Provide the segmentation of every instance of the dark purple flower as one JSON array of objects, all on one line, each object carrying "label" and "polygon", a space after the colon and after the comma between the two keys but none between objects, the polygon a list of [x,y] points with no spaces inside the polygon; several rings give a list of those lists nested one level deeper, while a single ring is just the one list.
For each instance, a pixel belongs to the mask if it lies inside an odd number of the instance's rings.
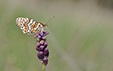
[{"label": "dark purple flower", "polygon": [[49,52],[48,48],[45,48],[44,53],[45,54],[47,54]]},{"label": "dark purple flower", "polygon": [[40,35],[38,35],[38,38],[41,39],[43,37]]},{"label": "dark purple flower", "polygon": [[45,57],[48,58],[49,56],[49,51],[46,55],[45,53]]},{"label": "dark purple flower", "polygon": [[50,32],[45,32],[46,35],[50,34],[48,33]]},{"label": "dark purple flower", "polygon": [[44,53],[40,51],[37,55],[39,59],[43,59],[44,57]]},{"label": "dark purple flower", "polygon": [[39,33],[40,36],[43,36],[43,33]]},{"label": "dark purple flower", "polygon": [[40,47],[36,47],[37,52],[38,51],[41,51]]},{"label": "dark purple flower", "polygon": [[37,54],[37,55],[40,60],[43,61],[44,65],[47,65],[48,64],[48,60],[49,52],[48,48],[45,48],[49,45],[48,44],[46,41],[46,35],[48,35],[50,33],[45,31],[43,32],[41,32],[37,34],[34,36],[37,40],[36,46],[36,50],[40,52]]},{"label": "dark purple flower", "polygon": [[43,51],[44,50],[44,46],[40,46],[40,50]]},{"label": "dark purple flower", "polygon": [[46,66],[48,63],[48,58],[45,57],[43,60],[43,62]]},{"label": "dark purple flower", "polygon": [[48,45],[48,44],[45,40],[44,46],[47,47]]}]

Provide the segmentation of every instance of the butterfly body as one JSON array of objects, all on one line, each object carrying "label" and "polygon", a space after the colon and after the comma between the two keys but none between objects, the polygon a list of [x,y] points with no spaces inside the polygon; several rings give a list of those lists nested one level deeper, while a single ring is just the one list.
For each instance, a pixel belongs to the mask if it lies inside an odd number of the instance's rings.
[{"label": "butterfly body", "polygon": [[24,18],[20,17],[16,19],[16,23],[20,28],[24,34],[36,34],[36,33],[45,31],[45,29],[47,26],[41,23],[29,18]]}]

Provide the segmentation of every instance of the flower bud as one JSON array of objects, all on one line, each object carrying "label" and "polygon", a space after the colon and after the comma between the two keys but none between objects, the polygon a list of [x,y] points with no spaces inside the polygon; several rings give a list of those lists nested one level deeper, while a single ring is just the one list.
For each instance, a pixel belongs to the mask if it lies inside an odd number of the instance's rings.
[{"label": "flower bud", "polygon": [[40,35],[38,35],[38,38],[41,39],[43,37]]},{"label": "flower bud", "polygon": [[44,46],[40,46],[40,50],[43,51],[44,50]]},{"label": "flower bud", "polygon": [[44,53],[45,54],[47,54],[49,52],[48,48],[45,48]]},{"label": "flower bud", "polygon": [[45,40],[44,46],[47,47],[48,45],[48,44]]},{"label": "flower bud", "polygon": [[43,62],[46,66],[48,63],[48,58],[45,57],[43,60]]},{"label": "flower bud", "polygon": [[36,47],[37,52],[38,51],[41,51],[40,47]]},{"label": "flower bud", "polygon": [[45,53],[45,57],[48,58],[49,56],[49,51],[46,55]]},{"label": "flower bud", "polygon": [[48,33],[50,32],[45,32],[46,35],[50,34]]},{"label": "flower bud", "polygon": [[44,53],[43,52],[39,52],[37,55],[39,59],[43,59],[44,57]]}]

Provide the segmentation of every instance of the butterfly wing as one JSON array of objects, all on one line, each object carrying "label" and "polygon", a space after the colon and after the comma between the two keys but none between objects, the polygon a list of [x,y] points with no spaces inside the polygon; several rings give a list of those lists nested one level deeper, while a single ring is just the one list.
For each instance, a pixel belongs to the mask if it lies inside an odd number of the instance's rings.
[{"label": "butterfly wing", "polygon": [[34,21],[33,19],[26,18],[22,18],[20,17],[16,19],[16,23],[20,28],[24,34],[36,34],[37,32],[41,32],[45,30],[44,25],[42,23]]}]

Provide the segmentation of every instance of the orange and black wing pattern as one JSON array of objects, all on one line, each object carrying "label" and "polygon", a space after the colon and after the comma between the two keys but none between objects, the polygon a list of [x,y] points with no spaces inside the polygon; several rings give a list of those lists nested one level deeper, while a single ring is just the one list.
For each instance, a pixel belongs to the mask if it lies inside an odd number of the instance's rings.
[{"label": "orange and black wing pattern", "polygon": [[20,28],[24,34],[35,34],[39,32],[43,32],[45,29],[44,25],[43,24],[32,19],[26,18],[22,18],[20,17],[16,19],[16,23]]}]

